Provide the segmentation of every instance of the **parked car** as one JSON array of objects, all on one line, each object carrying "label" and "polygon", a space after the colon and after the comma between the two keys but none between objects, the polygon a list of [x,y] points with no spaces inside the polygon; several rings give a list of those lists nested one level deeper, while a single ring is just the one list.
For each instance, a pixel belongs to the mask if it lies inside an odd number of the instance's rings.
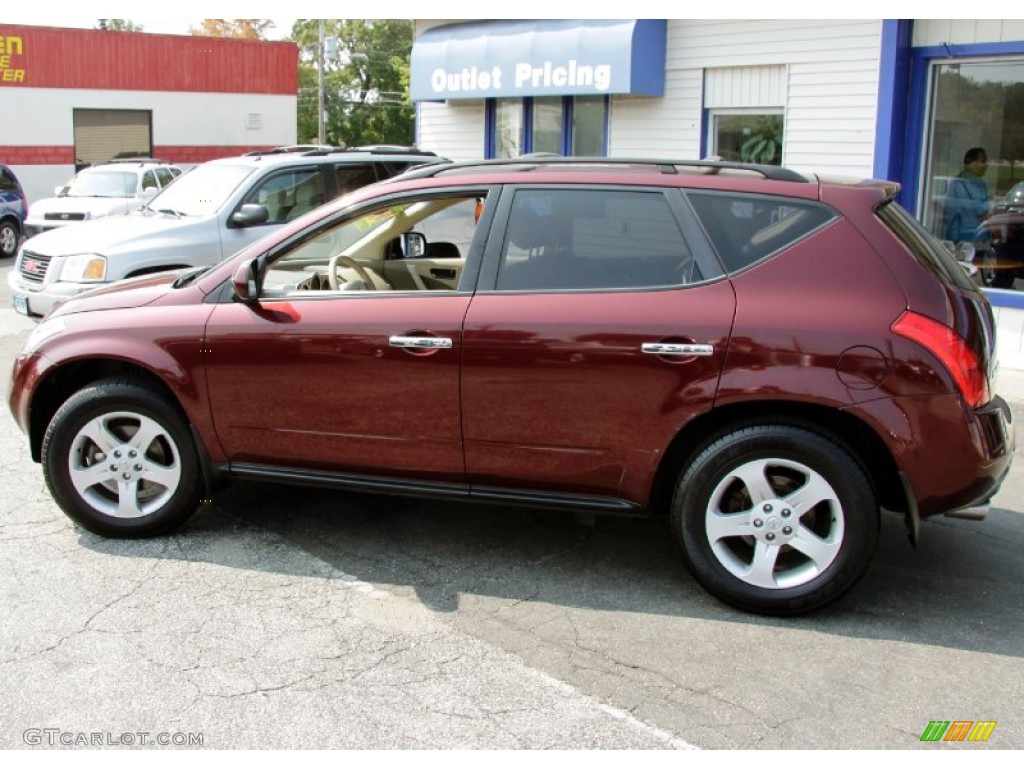
[{"label": "parked car", "polygon": [[92,166],[79,172],[66,184],[55,188],[53,198],[45,198],[34,203],[25,223],[26,236],[31,237],[46,231],[71,224],[113,216],[122,216],[138,210],[162,189],[170,184],[182,171],[176,166],[152,159],[115,160],[107,164]]},{"label": "parked car", "polygon": [[[882,509],[900,513],[915,540],[921,520],[939,515],[980,517],[1009,469],[1015,441],[1010,409],[991,389],[996,329],[988,300],[943,246],[893,200],[899,186],[890,182],[839,183],[774,167],[702,162],[532,159],[430,165],[326,205],[214,266],[128,281],[67,301],[38,326],[15,363],[9,404],[59,506],[82,527],[111,538],[157,535],[177,527],[225,480],[242,479],[314,484],[363,491],[638,515],[665,514],[692,573],[714,596],[748,611],[789,615],[823,606],[847,591],[864,573],[876,549]],[[468,243],[432,240],[431,232],[461,232],[473,230]]]},{"label": "parked car", "polygon": [[25,194],[16,176],[8,166],[0,164],[0,258],[8,258],[15,255],[19,241],[24,230],[24,223],[28,210],[28,206]]},{"label": "parked car", "polygon": [[287,153],[219,159],[196,166],[150,200],[144,208],[127,216],[82,222],[72,229],[48,231],[26,241],[8,278],[16,310],[25,314],[42,316],[58,302],[104,283],[155,272],[215,263],[332,198],[396,174],[413,165],[440,160],[435,154],[406,148],[382,152],[339,151],[308,156]]}]

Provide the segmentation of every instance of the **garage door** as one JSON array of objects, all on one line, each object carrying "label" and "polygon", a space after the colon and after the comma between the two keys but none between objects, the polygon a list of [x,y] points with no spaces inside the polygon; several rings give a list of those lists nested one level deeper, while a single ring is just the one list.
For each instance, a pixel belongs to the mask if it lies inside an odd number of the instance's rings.
[{"label": "garage door", "polygon": [[116,110],[74,109],[74,132],[76,168],[106,162],[118,156],[148,156],[152,155],[151,136],[151,110]]}]

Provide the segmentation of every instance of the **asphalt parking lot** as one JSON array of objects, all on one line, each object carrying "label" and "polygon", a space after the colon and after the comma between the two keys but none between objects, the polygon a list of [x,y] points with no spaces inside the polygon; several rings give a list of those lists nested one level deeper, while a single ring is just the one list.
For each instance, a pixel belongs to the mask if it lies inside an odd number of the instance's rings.
[{"label": "asphalt parking lot", "polygon": [[[925,524],[919,549],[909,548],[899,518],[884,518],[882,544],[866,578],[840,602],[811,616],[782,620],[740,614],[709,597],[688,575],[662,522],[599,519],[592,525],[568,515],[238,483],[217,496],[173,536],[145,541],[109,541],[73,527],[52,501],[5,404],[0,419],[0,655],[0,746],[7,748],[159,747],[252,748],[909,749],[1024,749],[1024,460],[1020,455],[984,523],[942,518]],[[0,263],[0,365],[4,378],[33,322],[14,314],[6,281],[9,263]],[[987,743],[920,743],[922,732],[932,720],[996,722]],[[1024,413],[1024,374],[1007,372],[999,385],[1012,400],[1017,424]]]}]

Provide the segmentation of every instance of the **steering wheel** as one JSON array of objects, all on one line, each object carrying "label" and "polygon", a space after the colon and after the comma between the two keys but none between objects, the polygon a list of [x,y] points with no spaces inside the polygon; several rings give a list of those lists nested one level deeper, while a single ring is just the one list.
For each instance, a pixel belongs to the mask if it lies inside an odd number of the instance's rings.
[{"label": "steering wheel", "polygon": [[340,290],[341,284],[348,282],[337,274],[337,270],[338,266],[344,266],[353,269],[358,275],[361,280],[365,283],[367,290],[375,290],[376,286],[365,268],[350,257],[340,253],[331,258],[328,269],[328,278],[331,290]]}]

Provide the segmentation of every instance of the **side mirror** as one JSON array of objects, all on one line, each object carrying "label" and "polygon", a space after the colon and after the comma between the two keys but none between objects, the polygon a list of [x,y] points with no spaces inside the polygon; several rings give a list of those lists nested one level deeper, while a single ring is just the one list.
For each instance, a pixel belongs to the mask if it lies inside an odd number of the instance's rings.
[{"label": "side mirror", "polygon": [[266,206],[258,204],[243,204],[239,210],[232,215],[230,220],[233,226],[244,228],[268,222],[270,218],[269,211]]},{"label": "side mirror", "polygon": [[235,299],[248,305],[258,304],[259,292],[259,259],[252,259],[241,264],[233,275],[232,281]]},{"label": "side mirror", "polygon": [[155,197],[159,190],[154,187],[147,187],[142,190],[141,196],[140,196],[142,200],[147,202],[151,200]]},{"label": "side mirror", "polygon": [[424,234],[416,232],[408,232],[402,235],[402,248],[404,258],[416,258],[425,256],[427,242]]}]

